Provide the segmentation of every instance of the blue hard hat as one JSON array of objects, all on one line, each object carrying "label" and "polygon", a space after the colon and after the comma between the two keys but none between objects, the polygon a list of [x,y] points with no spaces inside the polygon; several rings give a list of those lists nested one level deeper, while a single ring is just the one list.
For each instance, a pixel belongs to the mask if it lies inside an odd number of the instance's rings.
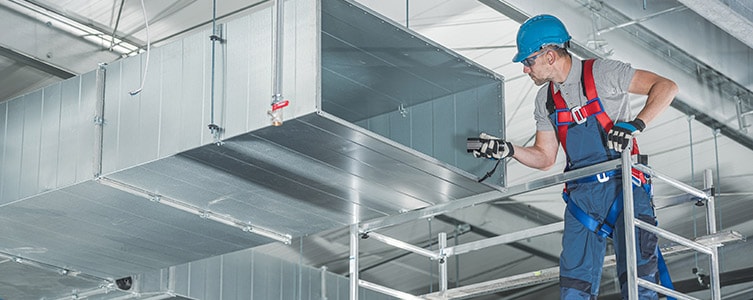
[{"label": "blue hard hat", "polygon": [[557,18],[551,15],[539,15],[531,18],[524,22],[519,28],[516,39],[518,52],[513,58],[513,62],[520,62],[535,52],[539,50],[544,46],[551,45],[556,45],[563,47],[571,38],[562,22]]}]

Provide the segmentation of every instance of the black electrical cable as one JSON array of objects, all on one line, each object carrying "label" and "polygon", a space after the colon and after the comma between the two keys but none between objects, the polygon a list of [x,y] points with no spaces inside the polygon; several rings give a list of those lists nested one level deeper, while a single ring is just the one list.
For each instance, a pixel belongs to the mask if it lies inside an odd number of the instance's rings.
[{"label": "black electrical cable", "polygon": [[485,180],[491,176],[496,170],[502,160],[503,159],[499,159],[495,164],[495,166],[480,179],[478,181],[479,183]]}]

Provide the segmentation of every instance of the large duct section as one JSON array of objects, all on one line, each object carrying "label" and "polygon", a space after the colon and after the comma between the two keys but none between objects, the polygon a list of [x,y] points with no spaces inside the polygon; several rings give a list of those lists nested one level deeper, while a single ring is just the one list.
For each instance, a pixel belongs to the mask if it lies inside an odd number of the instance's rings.
[{"label": "large duct section", "polygon": [[[94,287],[112,284],[115,279],[178,265],[277,241],[289,242],[292,238],[487,192],[503,186],[505,169],[481,184],[476,180],[494,165],[465,154],[465,138],[483,132],[504,136],[503,86],[501,77],[357,5],[343,0],[284,0],[284,42],[282,71],[286,100],[284,126],[273,127],[267,114],[273,85],[275,8],[273,2],[263,2],[222,25],[222,41],[215,61],[216,73],[211,73],[211,27],[160,48],[152,48],[149,69],[142,92],[132,97],[128,92],[139,86],[146,61],[144,55],[127,58],[0,104],[0,254],[12,261],[26,261],[49,267],[54,276],[80,275]],[[32,284],[39,299],[70,288],[61,281],[42,288]],[[221,144],[207,129],[213,97],[216,124],[222,129]],[[23,289],[2,279],[0,290]],[[216,81],[215,95],[210,95],[212,75]],[[0,263],[0,273],[12,271]],[[21,279],[33,283],[36,277]]]}]

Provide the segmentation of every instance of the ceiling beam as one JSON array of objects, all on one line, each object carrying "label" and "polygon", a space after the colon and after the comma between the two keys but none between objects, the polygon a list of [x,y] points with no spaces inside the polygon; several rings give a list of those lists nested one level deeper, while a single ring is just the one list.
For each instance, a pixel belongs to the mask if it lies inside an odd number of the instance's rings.
[{"label": "ceiling beam", "polygon": [[26,55],[5,47],[0,46],[0,55],[16,62],[22,64],[63,79],[67,79],[76,76],[76,74],[56,66],[37,59],[35,59]]},{"label": "ceiling beam", "polygon": [[719,27],[745,44],[749,47],[753,48],[753,35],[749,34],[753,31],[753,23],[748,19],[742,16],[730,7],[718,0],[677,0],[692,10],[715,25]]}]

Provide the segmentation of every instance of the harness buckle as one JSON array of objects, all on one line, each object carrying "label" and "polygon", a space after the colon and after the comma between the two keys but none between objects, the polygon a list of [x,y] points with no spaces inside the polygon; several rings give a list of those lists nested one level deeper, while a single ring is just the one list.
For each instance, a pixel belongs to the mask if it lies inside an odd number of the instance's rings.
[{"label": "harness buckle", "polygon": [[583,106],[576,106],[570,109],[570,110],[575,123],[580,124],[584,123],[586,121],[587,117],[581,110]]},{"label": "harness buckle", "polygon": [[609,181],[610,177],[605,173],[598,173],[600,174],[596,174],[596,179],[597,177],[598,182],[603,183]]},{"label": "harness buckle", "polygon": [[640,187],[645,183],[647,182],[646,178],[644,173],[634,168],[632,168],[631,172],[631,176],[632,182],[635,186]]},{"label": "harness buckle", "polygon": [[637,176],[634,175],[631,177],[633,185],[638,186],[636,187],[640,187],[642,186],[642,182],[641,181]]}]

